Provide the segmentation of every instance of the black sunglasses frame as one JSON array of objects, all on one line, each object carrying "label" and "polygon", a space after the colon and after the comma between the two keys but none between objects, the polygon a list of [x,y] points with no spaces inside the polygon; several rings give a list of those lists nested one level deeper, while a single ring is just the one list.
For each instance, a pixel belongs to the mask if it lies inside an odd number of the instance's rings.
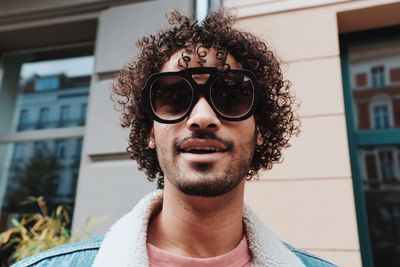
[{"label": "black sunglasses frame", "polygon": [[[161,123],[168,124],[178,123],[183,120],[189,115],[199,99],[200,95],[204,96],[210,106],[218,117],[224,120],[231,121],[241,121],[250,117],[254,112],[261,97],[261,88],[258,86],[257,79],[252,71],[244,69],[231,69],[222,71],[215,67],[195,67],[193,68],[187,68],[180,71],[170,72],[164,72],[154,73],[149,76],[144,87],[141,92],[142,102],[147,110],[150,112],[154,120]],[[226,116],[219,111],[214,105],[211,99],[211,87],[219,74],[225,74],[228,73],[237,73],[249,77],[254,87],[254,96],[252,104],[248,111],[244,114],[239,116]],[[192,90],[192,101],[186,112],[178,119],[167,120],[159,117],[156,113],[152,106],[150,94],[153,83],[162,77],[182,77],[188,82]],[[207,81],[203,84],[198,84],[192,76],[197,74],[209,74]]]}]

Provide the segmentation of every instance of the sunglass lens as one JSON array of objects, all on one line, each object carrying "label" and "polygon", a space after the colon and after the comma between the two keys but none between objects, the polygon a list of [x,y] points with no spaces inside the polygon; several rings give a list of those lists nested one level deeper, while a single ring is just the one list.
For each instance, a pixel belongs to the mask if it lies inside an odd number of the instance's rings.
[{"label": "sunglass lens", "polygon": [[164,120],[173,120],[180,119],[187,112],[190,107],[192,101],[193,91],[189,83],[184,78],[175,76],[165,76],[158,79],[154,81],[150,89],[150,93],[151,105],[154,112],[158,117]]},{"label": "sunglass lens", "polygon": [[238,118],[248,113],[252,107],[254,100],[255,91],[254,86],[251,80],[248,76],[242,74],[229,72],[223,74],[216,78],[214,82],[211,87],[210,93],[210,97],[213,104],[216,109],[223,115],[227,117],[234,118]]}]

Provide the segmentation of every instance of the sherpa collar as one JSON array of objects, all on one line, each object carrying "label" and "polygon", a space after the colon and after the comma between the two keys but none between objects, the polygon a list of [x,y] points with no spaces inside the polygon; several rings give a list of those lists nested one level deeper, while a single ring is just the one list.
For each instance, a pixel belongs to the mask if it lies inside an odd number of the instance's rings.
[{"label": "sherpa collar", "polygon": [[[146,245],[147,229],[149,220],[154,211],[161,207],[163,199],[163,190],[157,190],[144,197],[133,209],[133,210],[125,215],[114,224],[106,235],[102,243],[93,265],[95,267],[107,267],[111,266],[128,267],[144,267],[149,265]],[[304,267],[304,264],[287,248],[282,243],[260,220],[246,204],[244,207],[243,218],[244,223],[250,250],[253,257],[252,262],[252,267],[259,267],[263,266],[274,267]]]}]

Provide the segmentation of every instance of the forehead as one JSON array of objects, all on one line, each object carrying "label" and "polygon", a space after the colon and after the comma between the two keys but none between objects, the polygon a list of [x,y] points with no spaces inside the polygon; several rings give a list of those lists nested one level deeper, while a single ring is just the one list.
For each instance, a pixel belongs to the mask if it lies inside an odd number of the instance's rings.
[{"label": "forehead", "polygon": [[[217,58],[217,50],[213,48],[201,48],[201,51],[206,51],[206,56],[200,59],[196,53],[190,55],[191,60],[188,63],[188,67],[202,67],[200,66],[209,67],[214,67],[218,65],[219,61]],[[182,57],[183,48],[174,53],[170,58],[161,68],[161,72],[174,71],[179,71],[178,65],[179,61]],[[233,56],[228,53],[226,62],[230,67],[232,69],[241,69],[241,64],[235,60]]]}]

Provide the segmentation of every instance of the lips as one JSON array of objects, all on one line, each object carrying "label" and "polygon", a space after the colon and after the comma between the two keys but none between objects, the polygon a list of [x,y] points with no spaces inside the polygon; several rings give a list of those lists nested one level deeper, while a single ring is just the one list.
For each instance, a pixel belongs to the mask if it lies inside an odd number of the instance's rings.
[{"label": "lips", "polygon": [[179,147],[179,152],[183,153],[202,154],[216,153],[221,152],[225,152],[227,151],[227,147],[222,143],[216,140],[208,139],[202,139],[194,138],[183,142]]}]

